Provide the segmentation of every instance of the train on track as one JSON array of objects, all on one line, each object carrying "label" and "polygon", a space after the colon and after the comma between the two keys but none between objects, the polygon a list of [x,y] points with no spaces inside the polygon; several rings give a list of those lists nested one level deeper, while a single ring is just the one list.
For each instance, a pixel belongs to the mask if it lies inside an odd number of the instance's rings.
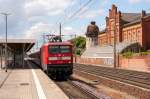
[{"label": "train on track", "polygon": [[43,70],[44,71],[49,75],[52,77],[57,78],[63,77],[67,77],[68,78],[73,72],[73,59],[72,44],[69,42],[48,42],[50,43],[46,43],[43,45],[42,46],[39,51],[32,53],[29,55],[31,57],[32,61],[39,65]]}]

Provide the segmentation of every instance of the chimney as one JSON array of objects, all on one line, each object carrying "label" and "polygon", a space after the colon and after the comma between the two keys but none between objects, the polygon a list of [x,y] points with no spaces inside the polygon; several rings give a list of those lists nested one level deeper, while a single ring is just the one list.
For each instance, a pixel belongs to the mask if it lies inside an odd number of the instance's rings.
[{"label": "chimney", "polygon": [[109,18],[107,17],[105,17],[105,18],[107,22]]},{"label": "chimney", "polygon": [[119,16],[120,18],[121,16],[121,11],[118,12]]},{"label": "chimney", "polygon": [[108,17],[104,18],[106,19],[106,25],[109,25],[109,18]]},{"label": "chimney", "polygon": [[147,16],[146,15],[146,11],[144,10],[142,10],[141,17]]},{"label": "chimney", "polygon": [[112,5],[112,10],[116,12],[114,13],[117,13],[117,8],[115,4]]},{"label": "chimney", "polygon": [[109,18],[111,15],[111,9],[109,9]]},{"label": "chimney", "polygon": [[116,8],[115,4],[112,4],[112,9],[116,9]]}]

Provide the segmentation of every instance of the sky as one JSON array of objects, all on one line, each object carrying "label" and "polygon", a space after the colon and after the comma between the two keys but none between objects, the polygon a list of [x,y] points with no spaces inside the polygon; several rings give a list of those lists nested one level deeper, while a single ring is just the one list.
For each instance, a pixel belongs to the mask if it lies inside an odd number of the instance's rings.
[{"label": "sky", "polygon": [[[8,38],[14,38],[35,39],[41,43],[43,38],[42,34],[59,34],[59,23],[62,23],[62,34],[65,35],[73,35],[75,34],[80,35],[84,35],[86,31],[87,25],[92,21],[96,21],[96,25],[97,24],[101,30],[105,28],[105,17],[108,16],[108,12],[111,8],[112,4],[115,4],[121,12],[130,12],[141,13],[141,10],[145,10],[150,13],[150,0],[0,0],[0,13],[9,13],[8,20]],[[5,38],[5,19],[4,15],[0,14],[0,38]],[[65,37],[68,38],[72,38],[71,36]],[[75,14],[80,9],[79,13]],[[86,3],[89,2],[88,4]]]}]

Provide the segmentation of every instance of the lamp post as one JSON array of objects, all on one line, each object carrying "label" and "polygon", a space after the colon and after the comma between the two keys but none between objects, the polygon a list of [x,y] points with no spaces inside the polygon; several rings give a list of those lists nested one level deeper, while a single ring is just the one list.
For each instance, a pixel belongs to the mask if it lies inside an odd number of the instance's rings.
[{"label": "lamp post", "polygon": [[43,33],[43,43],[44,45],[46,41],[45,40],[45,33]]},{"label": "lamp post", "polygon": [[5,16],[6,28],[5,27],[6,31],[5,40],[6,38],[5,45],[5,72],[7,72],[7,19],[8,15],[11,15],[8,13],[0,13]]},{"label": "lamp post", "polygon": [[60,22],[60,28],[59,26],[60,30],[59,28],[60,32],[60,37],[59,42],[62,42],[62,37],[61,39],[62,33],[61,31],[62,27],[61,23]]},{"label": "lamp post", "polygon": [[74,48],[75,52],[75,63],[77,63],[77,57],[76,53],[77,49],[76,44],[76,39],[77,37],[75,33],[75,50]]},{"label": "lamp post", "polygon": [[113,29],[114,35],[114,42],[113,40],[114,45],[113,49],[114,59],[114,68],[117,68],[116,59],[117,61],[116,56],[116,19],[114,19]]}]

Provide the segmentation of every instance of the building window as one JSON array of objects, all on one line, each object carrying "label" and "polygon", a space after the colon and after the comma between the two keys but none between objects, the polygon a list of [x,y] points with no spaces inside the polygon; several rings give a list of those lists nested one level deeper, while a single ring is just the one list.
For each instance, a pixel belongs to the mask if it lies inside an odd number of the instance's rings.
[{"label": "building window", "polygon": [[137,33],[135,30],[136,42],[138,42],[138,38]]}]

